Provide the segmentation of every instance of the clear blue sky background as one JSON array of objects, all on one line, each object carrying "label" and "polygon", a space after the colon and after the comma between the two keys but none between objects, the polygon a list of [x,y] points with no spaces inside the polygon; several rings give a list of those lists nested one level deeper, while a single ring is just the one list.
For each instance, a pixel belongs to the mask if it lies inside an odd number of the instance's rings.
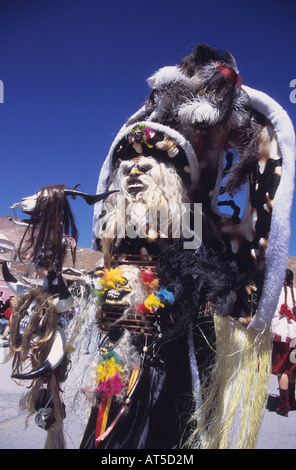
[{"label": "clear blue sky background", "polygon": [[[0,103],[0,138],[1,182],[0,217],[11,213],[9,206],[23,197],[32,194],[45,185],[63,183],[71,187],[80,182],[80,190],[95,194],[99,172],[113,139],[127,117],[134,113],[143,103],[150,91],[146,79],[162,66],[176,64],[198,43],[229,49],[237,60],[243,83],[269,94],[285,108],[296,127],[296,104],[290,103],[290,81],[296,78],[296,0],[201,1],[197,0],[151,0],[147,2],[86,0],[0,0],[0,78],[4,85],[4,103]],[[91,247],[93,208],[81,200],[71,202],[79,230],[79,246]],[[294,200],[292,212],[292,231],[290,254],[296,257],[295,226],[296,204]]]}]

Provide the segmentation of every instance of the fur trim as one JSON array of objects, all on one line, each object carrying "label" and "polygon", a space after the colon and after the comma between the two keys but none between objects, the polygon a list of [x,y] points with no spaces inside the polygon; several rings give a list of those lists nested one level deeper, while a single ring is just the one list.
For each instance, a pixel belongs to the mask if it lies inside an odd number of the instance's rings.
[{"label": "fur trim", "polygon": [[295,135],[292,123],[287,114],[279,104],[267,95],[261,92],[248,87],[244,87],[251,99],[252,106],[267,117],[273,125],[276,133],[279,146],[283,157],[282,174],[281,180],[274,199],[271,226],[266,257],[266,276],[258,313],[252,320],[248,328],[257,333],[264,329],[268,329],[277,306],[278,300],[284,280],[287,265],[290,234],[290,217],[294,185],[295,159]]},{"label": "fur trim", "polygon": [[182,80],[184,76],[180,70],[175,66],[166,66],[157,71],[154,75],[147,79],[148,85],[153,89],[157,89],[165,85]]},{"label": "fur trim", "polygon": [[211,125],[215,124],[219,119],[220,115],[219,111],[216,107],[209,103],[205,100],[201,99],[202,100],[197,99],[191,102],[182,104],[179,108],[178,117],[180,121],[189,124],[189,123],[193,124],[201,122],[206,122]]}]

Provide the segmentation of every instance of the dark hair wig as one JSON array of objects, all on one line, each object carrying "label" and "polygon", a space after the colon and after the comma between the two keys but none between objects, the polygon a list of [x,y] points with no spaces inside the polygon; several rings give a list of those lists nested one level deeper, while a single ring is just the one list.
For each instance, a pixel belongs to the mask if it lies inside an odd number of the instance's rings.
[{"label": "dark hair wig", "polygon": [[[66,243],[63,243],[63,237],[67,235],[71,236],[77,243],[78,234],[73,215],[68,201],[64,194],[64,186],[61,185],[43,187],[39,190],[36,205],[29,221],[28,227],[21,241],[19,249],[19,256],[21,260],[21,249],[25,240],[29,242],[25,248],[25,252],[32,250],[30,258],[34,263],[41,255],[43,266],[47,269],[55,268],[58,272],[61,268],[66,254]],[[75,261],[76,247],[72,251],[73,264]]]}]

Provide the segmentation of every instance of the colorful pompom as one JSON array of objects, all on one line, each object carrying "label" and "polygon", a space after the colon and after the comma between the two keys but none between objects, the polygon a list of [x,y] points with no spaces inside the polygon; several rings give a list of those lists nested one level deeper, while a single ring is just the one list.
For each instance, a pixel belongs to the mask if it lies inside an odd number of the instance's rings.
[{"label": "colorful pompom", "polygon": [[123,373],[123,369],[120,365],[119,360],[117,355],[115,351],[110,351],[102,362],[98,364],[97,368],[98,386],[98,391],[106,392],[109,397],[119,394],[124,386]]},{"label": "colorful pompom", "polygon": [[172,305],[174,302],[175,301],[174,294],[163,287],[160,287],[160,289],[156,295],[156,297],[157,297],[161,300],[168,303],[168,304]]},{"label": "colorful pompom", "polygon": [[106,269],[103,275],[100,280],[100,283],[105,290],[110,289],[115,289],[118,285],[122,285],[126,284],[126,280],[122,275],[122,269],[120,268],[114,268],[116,269],[111,268],[110,270]]},{"label": "colorful pompom", "polygon": [[148,310],[153,311],[157,310],[160,307],[164,307],[164,305],[161,301],[160,298],[156,297],[155,294],[151,293],[146,299],[144,303],[145,306]]},{"label": "colorful pompom", "polygon": [[159,282],[158,278],[155,277],[153,272],[149,269],[142,269],[141,272],[140,276],[139,276],[143,283],[150,291],[158,289]]},{"label": "colorful pompom", "polygon": [[153,282],[155,280],[154,275],[154,273],[150,270],[142,269],[144,270],[141,270],[140,278],[145,284],[149,284]]},{"label": "colorful pompom", "polygon": [[101,392],[105,392],[107,396],[108,397],[112,397],[113,395],[117,395],[121,393],[121,391],[124,386],[124,384],[120,375],[116,373],[113,377],[111,377],[107,380],[105,380],[99,383],[98,387],[98,391]]},{"label": "colorful pompom", "polygon": [[279,311],[279,314],[285,316],[289,319],[293,319],[294,317],[294,315],[292,311],[288,308],[287,304],[282,304]]},{"label": "colorful pompom", "polygon": [[145,313],[150,313],[150,310],[146,307],[144,303],[141,303],[137,305],[135,309],[136,313],[142,313],[147,314]]}]

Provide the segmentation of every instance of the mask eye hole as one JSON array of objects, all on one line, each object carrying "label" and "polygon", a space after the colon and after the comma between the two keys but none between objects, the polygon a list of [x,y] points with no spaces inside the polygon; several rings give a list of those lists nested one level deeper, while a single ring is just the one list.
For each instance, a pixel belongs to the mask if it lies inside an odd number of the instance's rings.
[{"label": "mask eye hole", "polygon": [[126,162],[125,164],[121,164],[121,172],[123,176],[125,176],[129,175],[129,174],[131,170],[133,165],[128,165]]},{"label": "mask eye hole", "polygon": [[147,173],[151,170],[152,166],[150,165],[141,165],[138,167],[141,172],[143,173]]},{"label": "mask eye hole", "polygon": [[129,292],[130,290],[130,286],[128,280],[126,278],[122,278],[124,279],[124,282],[122,282],[119,284],[118,284],[117,288],[122,291],[126,291]]}]

